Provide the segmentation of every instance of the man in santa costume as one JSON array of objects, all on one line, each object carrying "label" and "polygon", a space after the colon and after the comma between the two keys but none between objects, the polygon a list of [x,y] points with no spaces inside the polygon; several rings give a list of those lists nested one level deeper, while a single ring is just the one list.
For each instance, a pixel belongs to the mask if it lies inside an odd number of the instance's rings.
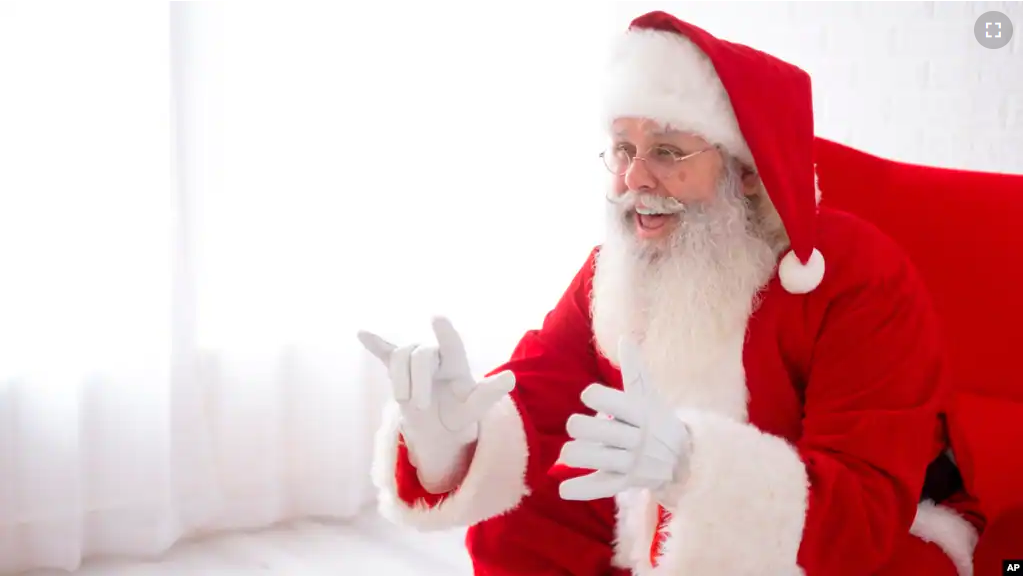
[{"label": "man in santa costume", "polygon": [[946,450],[941,413],[948,394],[941,338],[928,296],[908,259],[892,241],[857,218],[820,207],[812,152],[814,144],[811,82],[805,71],[758,51],[718,39],[665,13],[654,12],[636,19],[614,46],[605,96],[609,145],[601,157],[611,174],[606,241],[591,253],[540,328],[526,333],[507,363],[480,380],[471,374],[462,341],[447,319],[435,319],[436,344],[397,346],[367,331],[359,339],[388,367],[394,394],[379,434],[374,472],[384,514],[396,522],[424,530],[467,526],[467,546],[477,574],[821,575],[970,574],[976,530],[960,510],[922,498],[927,468]]}]

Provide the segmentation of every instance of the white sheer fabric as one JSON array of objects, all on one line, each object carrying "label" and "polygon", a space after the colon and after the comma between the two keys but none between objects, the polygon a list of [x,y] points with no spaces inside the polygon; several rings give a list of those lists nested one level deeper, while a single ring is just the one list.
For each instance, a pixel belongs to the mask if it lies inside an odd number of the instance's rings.
[{"label": "white sheer fabric", "polygon": [[[492,15],[470,27],[461,9],[408,6],[394,19],[389,8],[233,3],[15,3],[0,6],[0,574],[43,567],[73,569],[88,557],[113,554],[144,557],[159,554],[185,535],[309,516],[346,518],[373,501],[368,475],[372,439],[387,384],[383,371],[357,344],[356,329],[367,326],[397,340],[429,337],[429,316],[445,312],[462,332],[480,372],[503,360],[522,331],[538,324],[599,236],[601,205],[592,192],[601,183],[590,83],[600,26],[583,26],[570,8],[549,10],[545,24],[526,9],[502,8],[500,31]],[[530,38],[519,36],[529,20]]]}]

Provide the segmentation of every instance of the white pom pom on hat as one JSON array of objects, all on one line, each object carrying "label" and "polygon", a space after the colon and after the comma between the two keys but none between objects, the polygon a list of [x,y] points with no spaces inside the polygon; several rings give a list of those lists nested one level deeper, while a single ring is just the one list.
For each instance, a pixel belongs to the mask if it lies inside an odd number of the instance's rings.
[{"label": "white pom pom on hat", "polygon": [[636,18],[612,46],[611,61],[606,73],[603,120],[608,126],[617,117],[646,117],[679,130],[692,131],[721,146],[757,171],[790,239],[789,250],[780,261],[777,274],[785,291],[801,295],[815,290],[825,276],[825,257],[814,247],[818,196],[814,170],[814,139],[812,95],[809,75],[799,68],[757,50],[720,39],[665,12],[655,11]]},{"label": "white pom pom on hat", "polygon": [[810,258],[807,263],[801,263],[793,251],[789,251],[781,260],[778,267],[778,275],[783,288],[787,291],[794,294],[804,294],[813,291],[820,283],[824,277],[825,267],[824,258],[818,250],[814,249]]}]

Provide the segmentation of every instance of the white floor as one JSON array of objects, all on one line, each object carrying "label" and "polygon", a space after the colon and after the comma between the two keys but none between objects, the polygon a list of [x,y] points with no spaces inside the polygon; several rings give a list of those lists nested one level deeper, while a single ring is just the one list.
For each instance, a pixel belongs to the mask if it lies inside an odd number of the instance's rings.
[{"label": "white floor", "polygon": [[[367,515],[350,524],[305,521],[254,532],[221,535],[200,540],[180,543],[159,560],[147,561],[108,560],[87,562],[74,576],[142,576],[289,575],[293,576],[367,574],[438,576],[470,576],[472,571],[463,547],[463,531],[436,533],[415,533],[394,526],[374,514]],[[67,576],[69,572],[40,571],[24,572],[24,576]]]}]

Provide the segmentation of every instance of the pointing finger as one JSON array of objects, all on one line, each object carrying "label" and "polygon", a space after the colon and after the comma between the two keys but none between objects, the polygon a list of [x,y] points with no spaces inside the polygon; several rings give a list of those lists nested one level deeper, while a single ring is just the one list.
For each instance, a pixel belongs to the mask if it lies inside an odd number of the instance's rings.
[{"label": "pointing finger", "polygon": [[438,345],[441,365],[440,370],[443,377],[449,378],[469,372],[467,353],[461,337],[448,318],[441,316],[433,318],[432,325]]},{"label": "pointing finger", "polygon": [[393,344],[373,333],[363,330],[358,332],[357,337],[365,348],[387,366],[390,362],[390,357],[392,353],[397,347]]}]

